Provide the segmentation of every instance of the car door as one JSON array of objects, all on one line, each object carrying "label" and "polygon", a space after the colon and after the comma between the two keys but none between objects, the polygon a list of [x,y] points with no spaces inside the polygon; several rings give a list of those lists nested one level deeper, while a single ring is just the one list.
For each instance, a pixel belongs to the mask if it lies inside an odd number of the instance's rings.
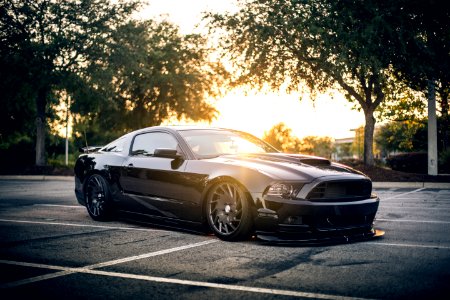
[{"label": "car door", "polygon": [[[128,158],[123,163],[120,182],[127,200],[123,204],[122,210],[131,211],[137,213],[150,215],[163,218],[185,218],[186,210],[190,205],[186,198],[184,198],[180,195],[185,195],[185,177],[183,172],[186,165],[186,161],[175,137],[170,132],[156,131],[138,134],[134,137]],[[176,150],[180,157],[163,157],[155,155],[155,149],[169,149]]]}]

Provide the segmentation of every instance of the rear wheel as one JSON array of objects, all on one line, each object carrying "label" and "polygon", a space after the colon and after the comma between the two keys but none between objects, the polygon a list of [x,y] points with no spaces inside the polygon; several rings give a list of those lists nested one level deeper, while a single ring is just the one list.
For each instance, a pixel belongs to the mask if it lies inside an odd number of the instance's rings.
[{"label": "rear wheel", "polygon": [[227,181],[225,182],[220,182],[212,187],[207,197],[206,208],[207,220],[210,227],[216,235],[221,239],[229,241],[241,240],[249,237],[252,229],[253,222],[248,201],[246,195],[241,187],[237,184],[232,182]]},{"label": "rear wheel", "polygon": [[92,219],[99,221],[105,221],[110,219],[112,214],[111,197],[108,183],[102,176],[97,174],[92,174],[86,181],[85,195],[86,203],[87,210]]}]

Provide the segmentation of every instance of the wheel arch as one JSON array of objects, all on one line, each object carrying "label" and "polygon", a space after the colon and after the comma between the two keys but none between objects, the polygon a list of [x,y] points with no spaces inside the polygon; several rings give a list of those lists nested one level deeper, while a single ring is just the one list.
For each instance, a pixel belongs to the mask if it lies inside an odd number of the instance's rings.
[{"label": "wheel arch", "polygon": [[234,177],[227,175],[219,176],[212,179],[207,182],[203,191],[201,198],[201,221],[203,224],[207,224],[206,213],[206,206],[207,198],[211,190],[216,184],[226,182],[228,181],[237,184],[243,191],[246,197],[246,202],[250,205],[251,211],[252,216],[254,216],[254,212],[256,208],[255,202],[250,192],[244,184]]},{"label": "wheel arch", "polygon": [[106,180],[110,187],[114,186],[113,185],[113,181],[111,173],[104,169],[90,168],[85,170],[82,175],[82,178],[77,178],[80,180],[81,184],[81,190],[78,192],[81,192],[82,200],[82,204],[86,206],[86,195],[87,181],[91,176],[96,174],[101,176]]}]

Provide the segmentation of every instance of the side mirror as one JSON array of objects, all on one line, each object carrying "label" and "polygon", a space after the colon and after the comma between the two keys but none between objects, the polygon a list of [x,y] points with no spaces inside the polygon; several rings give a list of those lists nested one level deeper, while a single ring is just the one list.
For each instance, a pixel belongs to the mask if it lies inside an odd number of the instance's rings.
[{"label": "side mirror", "polygon": [[157,148],[157,149],[154,150],[154,154],[152,155],[155,157],[168,158],[175,159],[179,159],[183,157],[179,154],[178,153],[176,149]]}]

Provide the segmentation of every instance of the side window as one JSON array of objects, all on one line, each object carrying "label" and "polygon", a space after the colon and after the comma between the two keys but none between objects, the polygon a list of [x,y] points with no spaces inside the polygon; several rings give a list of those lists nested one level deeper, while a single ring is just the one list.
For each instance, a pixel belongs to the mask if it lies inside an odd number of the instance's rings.
[{"label": "side window", "polygon": [[144,155],[153,156],[155,149],[159,148],[172,149],[177,149],[178,144],[175,138],[168,133],[160,132],[153,132],[141,134],[136,136],[133,143],[131,154],[134,155]]}]

